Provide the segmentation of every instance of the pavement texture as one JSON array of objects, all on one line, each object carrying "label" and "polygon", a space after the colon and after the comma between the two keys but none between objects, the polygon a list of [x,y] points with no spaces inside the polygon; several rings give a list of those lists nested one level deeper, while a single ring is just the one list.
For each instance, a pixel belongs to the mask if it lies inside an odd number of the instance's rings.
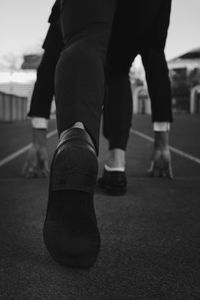
[{"label": "pavement texture", "polygon": [[[35,300],[39,299],[88,300],[165,299],[200,299],[200,164],[194,162],[172,152],[173,165],[175,176],[174,181],[158,178],[148,178],[146,174],[152,149],[152,143],[132,133],[129,141],[127,157],[128,193],[122,197],[114,197],[108,196],[97,190],[95,196],[95,205],[99,227],[102,239],[102,245],[99,257],[94,267],[89,270],[76,270],[60,266],[52,260],[45,248],[42,238],[42,228],[46,211],[48,179],[24,179],[21,174],[21,170],[26,157],[26,153],[14,159],[0,168],[0,299],[20,299]],[[171,145],[200,159],[200,118],[181,115],[176,117],[171,133]],[[28,144],[31,139],[31,128],[27,121],[13,124],[0,124],[0,159],[14,152]],[[152,137],[151,123],[149,117],[143,116],[136,116],[133,122],[133,128]],[[101,143],[99,161],[99,176],[102,172],[103,164],[107,147],[106,141],[101,137]],[[49,139],[49,149],[51,156],[55,147],[57,139],[55,135]],[[55,129],[55,121],[51,121],[50,130]]]}]

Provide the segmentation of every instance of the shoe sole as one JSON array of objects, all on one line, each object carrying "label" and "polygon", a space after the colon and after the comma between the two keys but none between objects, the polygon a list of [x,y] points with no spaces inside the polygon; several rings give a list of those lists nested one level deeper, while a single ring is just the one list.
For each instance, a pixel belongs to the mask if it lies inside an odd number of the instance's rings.
[{"label": "shoe sole", "polygon": [[116,188],[115,186],[115,188],[105,185],[101,185],[103,184],[98,183],[98,187],[103,190],[104,190],[105,193],[111,196],[122,196],[126,194],[127,193],[127,189],[126,187],[120,188]]},{"label": "shoe sole", "polygon": [[93,193],[96,182],[98,170],[98,162],[96,156],[94,152],[85,147],[79,141],[75,141],[72,146],[68,145],[66,148],[66,145],[61,146],[55,154],[52,162],[51,175],[51,189],[55,191],[64,190],[77,190],[86,192]]},{"label": "shoe sole", "polygon": [[105,190],[108,195],[115,196],[122,196],[126,194],[127,193],[127,189],[122,188],[124,189],[118,189],[108,188],[108,186]]},{"label": "shoe sole", "polygon": [[[49,195],[55,191],[66,191],[66,198],[68,198],[68,191],[73,192],[75,198],[78,191],[89,193],[94,193],[94,189],[96,182],[98,170],[98,162],[93,150],[92,151],[78,141],[75,141],[71,144],[61,146],[56,151],[52,160],[50,176]],[[76,268],[89,268],[93,266],[97,259],[100,247],[100,235],[96,224],[92,221],[88,219],[88,221],[94,228],[94,243],[85,239],[85,246],[82,242],[82,249],[76,245],[79,243],[74,243],[74,238],[68,237],[69,241],[70,251],[66,251],[64,260],[60,255],[56,255],[55,251],[52,247],[51,226],[53,225],[48,221],[46,216],[43,229],[43,238],[47,249],[54,260],[63,265]],[[47,210],[47,216],[48,214],[48,208]]]}]

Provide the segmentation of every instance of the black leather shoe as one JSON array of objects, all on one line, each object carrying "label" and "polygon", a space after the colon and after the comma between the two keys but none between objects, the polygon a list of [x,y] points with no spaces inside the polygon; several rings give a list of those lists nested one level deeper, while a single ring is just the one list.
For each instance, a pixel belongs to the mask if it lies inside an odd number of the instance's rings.
[{"label": "black leather shoe", "polygon": [[78,128],[70,128],[62,134],[51,164],[48,204],[46,218],[44,224],[43,233],[44,241],[49,252],[54,259],[60,263],[71,267],[88,268],[94,264],[97,258],[100,247],[100,236],[97,224],[93,201],[93,197],[96,181],[98,169],[98,163],[95,148],[89,135],[85,130]]},{"label": "black leather shoe", "polygon": [[127,188],[127,180],[125,171],[108,171],[104,169],[102,177],[98,179],[98,185],[101,189],[105,190],[106,193],[110,195],[116,196],[120,196],[126,194]]}]

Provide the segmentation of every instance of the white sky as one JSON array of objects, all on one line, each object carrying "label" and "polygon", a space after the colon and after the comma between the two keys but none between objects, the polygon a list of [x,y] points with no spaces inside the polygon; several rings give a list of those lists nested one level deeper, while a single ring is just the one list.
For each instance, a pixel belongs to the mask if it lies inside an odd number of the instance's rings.
[{"label": "white sky", "polygon": [[[54,0],[0,0],[0,63],[4,56],[10,54],[15,54],[19,55],[25,52],[37,49],[39,50],[48,27],[47,20],[51,10]],[[173,5],[172,8],[171,20],[166,49],[166,55],[168,59],[176,56],[196,47],[200,47],[200,0],[172,0]]]}]

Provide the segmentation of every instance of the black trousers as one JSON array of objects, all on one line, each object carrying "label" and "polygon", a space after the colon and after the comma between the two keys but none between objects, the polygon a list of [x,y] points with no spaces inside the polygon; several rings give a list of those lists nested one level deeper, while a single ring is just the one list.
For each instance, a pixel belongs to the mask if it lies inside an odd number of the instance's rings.
[{"label": "black trousers", "polygon": [[[109,140],[109,149],[119,148],[126,151],[132,117],[132,98],[128,74],[132,62],[139,53],[141,55],[146,75],[146,79],[151,102],[152,122],[172,122],[171,88],[170,84],[169,73],[164,51],[170,19],[171,5],[171,0],[164,1],[133,1],[134,5],[129,11],[123,8],[123,2],[119,3],[114,20],[111,39],[109,43],[106,67],[106,74],[107,78],[106,93],[103,116],[104,117],[103,126],[103,130],[104,136]],[[127,20],[125,25],[122,20]],[[124,25],[127,30],[124,32]]]},{"label": "black trousers", "polygon": [[[111,148],[126,148],[132,116],[132,101],[128,73],[131,64],[136,55],[140,53],[143,59],[152,106],[152,121],[172,121],[170,86],[167,66],[164,53],[164,48],[169,20],[171,1],[166,0],[155,2],[151,9],[145,9],[145,4],[136,0],[133,7],[133,1],[127,1],[125,6],[122,1],[107,0],[95,1],[86,1],[80,5],[79,1],[63,1],[61,8],[63,33],[65,46],[58,64],[56,74],[56,99],[58,128],[60,132],[67,128],[77,121],[82,121],[91,135],[98,150],[99,121],[102,110],[102,104],[104,104],[104,134],[109,140]],[[62,39],[58,32],[58,27],[55,31],[55,23],[52,23],[44,43],[45,53],[41,64],[38,70],[38,75],[31,103],[30,116],[48,117],[50,104],[54,91],[52,80],[54,76],[54,70],[62,47]],[[148,15],[141,17],[140,13],[141,9]],[[106,64],[106,85],[104,74]],[[60,42],[54,42],[59,36]]]}]

